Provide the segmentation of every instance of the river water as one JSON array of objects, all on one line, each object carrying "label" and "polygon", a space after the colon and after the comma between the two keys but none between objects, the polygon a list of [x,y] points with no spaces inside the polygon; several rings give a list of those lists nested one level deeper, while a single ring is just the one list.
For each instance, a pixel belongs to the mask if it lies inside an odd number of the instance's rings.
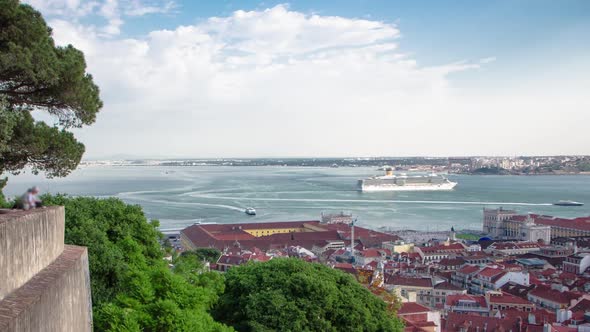
[{"label": "river water", "polygon": [[[487,176],[449,175],[450,179],[459,183],[452,192],[398,192],[364,193],[356,191],[356,183],[358,179],[382,173],[373,168],[241,167],[209,167],[97,166],[80,168],[66,178],[51,180],[29,174],[9,177],[9,183],[4,192],[8,195],[19,195],[32,185],[37,185],[45,192],[103,197],[116,196],[129,203],[140,204],[149,218],[160,219],[162,229],[181,228],[197,221],[222,223],[239,222],[306,220],[318,220],[322,212],[352,212],[358,219],[359,224],[375,228],[383,226],[395,229],[446,230],[453,226],[460,229],[481,229],[482,208],[503,206],[524,213],[530,212],[565,217],[590,215],[590,176]],[[558,207],[550,204],[562,198],[586,203],[585,207]],[[257,210],[257,216],[245,216],[244,209],[251,206]]]}]

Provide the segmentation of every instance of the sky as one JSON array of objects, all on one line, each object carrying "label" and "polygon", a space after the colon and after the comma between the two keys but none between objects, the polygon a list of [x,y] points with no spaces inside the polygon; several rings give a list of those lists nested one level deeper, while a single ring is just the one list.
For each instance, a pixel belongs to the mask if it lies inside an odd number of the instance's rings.
[{"label": "sky", "polygon": [[[72,44],[85,53],[88,71],[100,88],[104,105],[94,125],[75,130],[76,137],[86,145],[86,159],[122,158],[317,157],[382,156],[551,155],[590,154],[590,0],[451,1],[247,1],[111,0],[26,0],[44,15],[58,45]],[[38,119],[53,121],[39,114]]]}]

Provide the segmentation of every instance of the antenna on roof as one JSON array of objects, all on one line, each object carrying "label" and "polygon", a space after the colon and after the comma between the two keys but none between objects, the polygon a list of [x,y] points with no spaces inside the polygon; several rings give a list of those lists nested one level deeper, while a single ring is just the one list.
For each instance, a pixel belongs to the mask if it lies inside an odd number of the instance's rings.
[{"label": "antenna on roof", "polygon": [[356,221],[357,223],[357,218],[354,218],[350,224],[351,230],[351,256],[354,260],[354,228]]}]

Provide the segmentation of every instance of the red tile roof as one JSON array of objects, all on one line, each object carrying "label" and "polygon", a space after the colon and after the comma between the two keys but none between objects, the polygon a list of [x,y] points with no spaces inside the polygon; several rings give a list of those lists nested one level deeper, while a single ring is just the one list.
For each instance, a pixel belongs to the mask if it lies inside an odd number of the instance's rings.
[{"label": "red tile roof", "polygon": [[377,267],[379,263],[376,261],[371,261],[371,262],[365,265],[364,267],[371,268],[369,269],[375,270]]},{"label": "red tile roof", "polygon": [[390,276],[386,276],[385,283],[393,285],[405,286],[416,287],[433,287],[432,280],[431,278],[412,278],[408,277]]},{"label": "red tile roof", "polygon": [[364,250],[359,252],[359,254],[360,256],[369,258],[370,257],[381,257],[381,254],[379,250],[375,249],[366,249]]},{"label": "red tile roof", "polygon": [[556,269],[548,268],[548,269],[541,271],[539,274],[545,277],[548,277],[556,273],[557,272]]},{"label": "red tile roof", "polygon": [[570,309],[573,312],[578,312],[576,311],[586,312],[590,311],[590,299],[583,299],[576,304]]},{"label": "red tile roof", "polygon": [[352,275],[356,274],[356,271],[352,264],[348,263],[337,263],[332,267],[335,269],[337,269],[347,273],[354,274]]},{"label": "red tile roof", "polygon": [[557,325],[552,325],[551,327],[551,331],[549,332],[578,332],[578,328],[576,327],[561,326]]},{"label": "red tile roof", "polygon": [[[242,223],[232,224],[215,224],[193,225],[186,228],[180,232],[197,247],[215,247],[221,250],[227,247],[231,247],[235,241],[239,241],[243,248],[250,248],[255,246],[265,250],[293,245],[299,245],[308,249],[315,245],[322,246],[331,240],[350,240],[350,226],[345,224],[321,224],[317,221],[288,221],[283,222]],[[365,246],[381,246],[382,242],[400,239],[396,236],[359,227],[355,227],[355,242],[362,241]],[[306,232],[281,233],[258,237],[248,234],[246,230],[266,229],[267,228],[279,229],[284,228],[306,228]]]},{"label": "red tile roof", "polygon": [[467,265],[456,271],[459,273],[466,275],[470,275],[475,273],[479,271],[481,268],[477,266],[473,265]]},{"label": "red tile roof", "polygon": [[457,306],[460,301],[463,302],[470,301],[468,302],[473,302],[477,303],[480,307],[485,308],[487,307],[487,303],[485,297],[482,295],[459,294],[452,294],[446,296],[445,304],[449,306]]},{"label": "red tile roof", "polygon": [[499,304],[503,304],[524,305],[531,305],[532,303],[520,297],[515,296],[508,293],[503,292],[499,293],[501,294],[491,293],[488,294],[490,303]]},{"label": "red tile roof", "polygon": [[507,320],[502,320],[501,318],[489,317],[485,317],[474,315],[451,312],[447,317],[445,326],[443,328],[444,331],[455,331],[464,330],[468,332],[483,331],[485,326],[486,331],[496,331],[501,329],[505,331],[519,331],[515,328],[513,328],[514,323]]},{"label": "red tile roof", "polygon": [[430,311],[428,307],[421,305],[415,302],[407,302],[402,304],[400,308],[397,312],[398,315],[404,315],[422,313],[426,313]]},{"label": "red tile roof", "polygon": [[439,265],[444,266],[460,266],[464,264],[465,264],[465,260],[462,258],[444,258],[440,260]]},{"label": "red tile roof", "polygon": [[535,224],[544,225],[567,228],[586,231],[590,231],[590,216],[586,217],[581,217],[573,219],[560,218],[556,218],[545,216],[539,216],[534,218]]},{"label": "red tile roof", "polygon": [[536,309],[531,311],[521,311],[515,308],[503,310],[501,312],[505,319],[511,320],[513,321],[519,318],[524,322],[529,322],[529,315],[534,315],[536,324],[553,323],[556,321],[556,313],[540,309]]},{"label": "red tile roof", "polygon": [[535,286],[531,284],[531,285],[527,286],[521,285],[514,282],[509,282],[507,283],[501,287],[501,291],[508,293],[512,295],[518,296],[525,299],[529,291],[535,287]]},{"label": "red tile roof", "polygon": [[493,249],[491,248],[498,250],[509,250],[518,249],[517,245],[513,242],[495,242],[489,247],[487,248]]},{"label": "red tile roof", "polygon": [[491,278],[500,274],[504,272],[504,270],[487,267],[477,273],[477,276],[485,277],[487,278]]},{"label": "red tile roof", "polygon": [[472,252],[466,252],[462,254],[465,258],[466,259],[478,259],[490,257],[491,255],[487,253],[484,251],[476,251]]},{"label": "red tile roof", "polygon": [[450,252],[454,252],[463,251],[465,250],[465,246],[463,244],[459,243],[452,243],[454,244],[445,245],[441,245],[426,247],[419,247],[421,251],[425,254],[445,253]]},{"label": "red tile roof", "polygon": [[458,313],[450,313],[444,322],[443,331],[459,331],[463,329],[468,332],[487,331],[512,331],[535,332],[543,332],[543,320],[540,324],[537,319],[536,324],[528,324],[528,312],[520,312],[514,316],[507,316],[503,318],[489,317]]},{"label": "red tile roof", "polygon": [[[421,326],[418,325],[422,324],[426,323],[423,322],[418,323],[404,318],[402,316],[402,320],[404,324],[404,332],[429,332],[430,330],[431,329],[426,329]],[[430,322],[426,322],[427,325],[431,323]]]},{"label": "red tile roof", "polygon": [[538,286],[529,292],[530,295],[534,296],[550,301],[566,305],[569,305],[571,300],[580,298],[583,294],[567,291],[561,292],[557,290],[552,289],[546,286]]}]

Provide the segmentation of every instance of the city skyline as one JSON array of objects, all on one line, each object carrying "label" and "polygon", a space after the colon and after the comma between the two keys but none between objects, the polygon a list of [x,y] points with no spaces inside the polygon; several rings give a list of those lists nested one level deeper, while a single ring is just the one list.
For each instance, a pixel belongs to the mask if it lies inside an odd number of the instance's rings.
[{"label": "city skyline", "polygon": [[59,45],[71,44],[85,52],[88,69],[100,87],[105,105],[94,125],[74,132],[86,146],[85,159],[96,159],[124,155],[142,158],[168,158],[374,156],[574,155],[590,155],[586,125],[590,117],[584,91],[589,82],[590,65],[586,61],[590,48],[582,42],[590,29],[588,2],[572,0],[566,6],[546,1],[478,3],[456,2],[443,4],[424,2],[343,2],[337,5],[304,1],[280,2],[220,2],[195,4],[187,1],[50,1],[26,0],[45,16]]}]

